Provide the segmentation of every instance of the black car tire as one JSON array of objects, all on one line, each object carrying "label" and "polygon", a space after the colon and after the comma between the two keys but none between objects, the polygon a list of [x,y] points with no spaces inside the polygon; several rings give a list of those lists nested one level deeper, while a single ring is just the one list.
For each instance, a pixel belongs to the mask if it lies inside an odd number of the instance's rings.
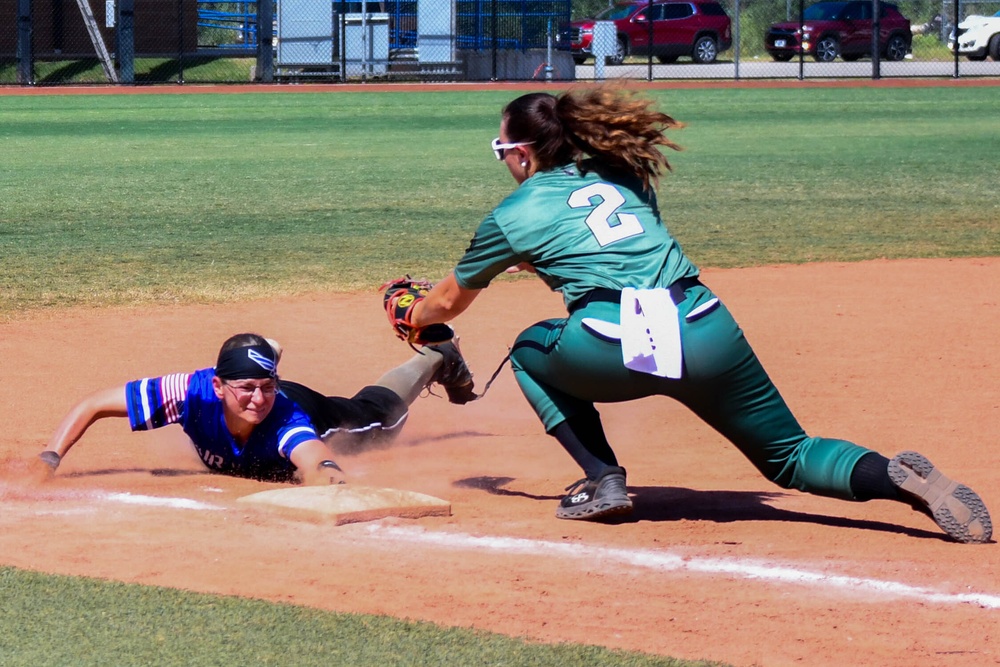
[{"label": "black car tire", "polygon": [[900,61],[904,59],[909,50],[909,45],[905,37],[897,34],[890,37],[884,49],[884,56],[887,61]]},{"label": "black car tire", "polygon": [[831,62],[840,56],[840,44],[836,37],[831,35],[824,36],[817,42],[814,53],[814,59],[819,62]]},{"label": "black car tire", "polygon": [[967,58],[970,61],[978,62],[985,61],[987,57],[984,53],[983,55],[968,55]]},{"label": "black car tire", "polygon": [[607,64],[612,65],[621,65],[623,62],[627,54],[627,45],[623,36],[619,36],[616,42],[616,49],[614,53],[607,57]]},{"label": "black car tire", "polygon": [[1000,33],[993,35],[989,43],[988,51],[991,58],[995,61],[1000,61]]},{"label": "black car tire", "polygon": [[788,62],[793,58],[794,54],[788,53],[771,53],[772,57],[774,61],[779,62]]},{"label": "black car tire", "polygon": [[692,58],[695,63],[706,64],[713,63],[716,59],[718,55],[718,47],[714,38],[710,36],[703,36],[696,39],[692,53]]}]

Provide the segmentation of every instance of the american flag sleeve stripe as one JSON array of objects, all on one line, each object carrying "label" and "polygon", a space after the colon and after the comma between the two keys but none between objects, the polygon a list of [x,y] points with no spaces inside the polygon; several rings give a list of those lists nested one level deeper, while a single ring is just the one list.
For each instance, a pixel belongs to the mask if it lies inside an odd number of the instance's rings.
[{"label": "american flag sleeve stripe", "polygon": [[190,374],[179,373],[156,378],[148,378],[131,382],[126,385],[126,398],[131,426],[134,431],[155,429],[179,421],[183,404],[187,396]]}]

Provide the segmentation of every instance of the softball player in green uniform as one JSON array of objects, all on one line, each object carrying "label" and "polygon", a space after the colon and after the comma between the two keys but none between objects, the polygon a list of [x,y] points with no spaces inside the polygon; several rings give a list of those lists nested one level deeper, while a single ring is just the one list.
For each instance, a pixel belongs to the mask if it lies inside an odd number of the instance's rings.
[{"label": "softball player in green uniform", "polygon": [[416,328],[451,319],[463,311],[492,279],[506,270],[530,270],[563,296],[569,317],[535,323],[519,335],[510,356],[519,386],[544,425],[581,467],[586,477],[570,487],[557,510],[557,518],[598,519],[631,511],[625,473],[606,438],[594,404],[663,395],[681,402],[740,449],[765,477],[782,487],[849,500],[894,499],[926,512],[954,540],[969,543],[989,542],[992,530],[989,512],[976,492],[947,478],[922,455],[906,451],[890,459],[851,442],[807,435],[785,403],[727,308],[698,278],[699,273],[662,222],[653,187],[663,169],[671,168],[659,146],[679,149],[663,132],[683,125],[631,95],[604,89],[553,96],[536,92],[515,99],[503,109],[499,137],[492,142],[495,153],[520,186],[486,217],[453,273],[414,305],[409,319]]}]

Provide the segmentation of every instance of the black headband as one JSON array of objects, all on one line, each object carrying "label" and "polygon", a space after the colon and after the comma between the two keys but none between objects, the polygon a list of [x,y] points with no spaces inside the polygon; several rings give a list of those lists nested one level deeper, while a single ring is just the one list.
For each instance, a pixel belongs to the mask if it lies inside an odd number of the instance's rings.
[{"label": "black headband", "polygon": [[256,379],[277,378],[277,362],[273,348],[267,344],[263,344],[231,349],[220,354],[215,371],[216,376],[223,380],[242,379]]}]

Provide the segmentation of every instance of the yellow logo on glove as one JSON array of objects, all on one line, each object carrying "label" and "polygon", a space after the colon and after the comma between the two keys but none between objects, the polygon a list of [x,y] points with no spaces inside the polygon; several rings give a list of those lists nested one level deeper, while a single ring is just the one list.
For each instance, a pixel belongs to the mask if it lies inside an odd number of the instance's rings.
[{"label": "yellow logo on glove", "polygon": [[406,308],[410,306],[414,301],[416,297],[412,294],[403,294],[398,300],[396,306],[402,308]]}]

